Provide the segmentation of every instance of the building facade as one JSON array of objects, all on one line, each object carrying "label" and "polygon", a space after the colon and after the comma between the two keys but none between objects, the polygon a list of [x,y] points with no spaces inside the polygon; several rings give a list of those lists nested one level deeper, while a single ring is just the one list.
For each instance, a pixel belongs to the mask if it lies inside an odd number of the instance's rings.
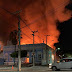
[{"label": "building facade", "polygon": [[[21,58],[21,60],[23,63],[32,63],[33,62],[33,47],[35,51],[35,63],[39,63],[43,65],[46,65],[46,57],[47,57],[47,64],[49,64],[53,62],[54,59],[53,52],[52,48],[50,47],[48,45],[46,46],[46,44],[43,43],[40,43],[40,44],[34,44],[34,45],[33,44],[25,44],[25,45],[21,45],[21,50],[27,50],[27,57]],[[6,63],[14,62],[14,58],[11,57],[10,54],[15,51],[15,46],[14,45],[6,46],[3,47],[3,57],[4,57]],[[18,46],[16,46],[16,51],[18,51]],[[18,58],[15,59],[16,62],[18,62]],[[46,51],[48,52],[46,53]],[[47,47],[47,48],[46,48]],[[47,55],[47,56],[46,56]]]}]

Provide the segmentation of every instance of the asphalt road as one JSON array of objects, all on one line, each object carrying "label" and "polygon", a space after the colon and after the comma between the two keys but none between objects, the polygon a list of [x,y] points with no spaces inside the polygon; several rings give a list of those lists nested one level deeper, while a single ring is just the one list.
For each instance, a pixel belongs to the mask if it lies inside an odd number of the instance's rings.
[{"label": "asphalt road", "polygon": [[[23,67],[21,68],[21,72],[72,72],[72,70],[67,70],[69,69],[58,71],[53,71],[47,67],[45,66],[37,66],[33,67]],[[17,69],[17,67],[14,67],[12,70],[12,67],[1,67],[0,70],[0,72],[18,72]]]}]

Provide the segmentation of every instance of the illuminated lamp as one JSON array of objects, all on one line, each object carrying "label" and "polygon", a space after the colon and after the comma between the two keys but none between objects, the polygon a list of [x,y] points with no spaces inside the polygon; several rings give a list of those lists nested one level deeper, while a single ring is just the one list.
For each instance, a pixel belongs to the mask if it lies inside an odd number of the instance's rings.
[{"label": "illuminated lamp", "polygon": [[60,50],[60,48],[57,48],[57,50]]}]

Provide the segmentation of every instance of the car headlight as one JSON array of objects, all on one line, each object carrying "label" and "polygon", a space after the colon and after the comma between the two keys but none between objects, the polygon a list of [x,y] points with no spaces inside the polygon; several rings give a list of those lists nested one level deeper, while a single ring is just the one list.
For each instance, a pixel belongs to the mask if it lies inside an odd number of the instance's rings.
[{"label": "car headlight", "polygon": [[48,65],[53,65],[51,63]]}]

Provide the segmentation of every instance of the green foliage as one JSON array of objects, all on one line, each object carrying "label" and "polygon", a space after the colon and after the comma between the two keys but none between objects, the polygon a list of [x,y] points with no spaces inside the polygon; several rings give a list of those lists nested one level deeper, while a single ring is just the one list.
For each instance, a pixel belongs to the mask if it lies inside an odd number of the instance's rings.
[{"label": "green foliage", "polygon": [[[26,50],[22,50],[21,53],[21,58],[24,57],[28,56],[27,55],[27,51]],[[16,51],[11,54],[9,55],[14,58],[18,58],[18,51]]]},{"label": "green foliage", "polygon": [[72,57],[72,53],[66,53],[66,55],[65,53],[66,57]]},{"label": "green foliage", "polygon": [[17,32],[18,34],[17,30],[15,30],[11,32],[9,36],[9,40],[11,41],[13,45],[16,45],[18,41],[17,40]]}]

